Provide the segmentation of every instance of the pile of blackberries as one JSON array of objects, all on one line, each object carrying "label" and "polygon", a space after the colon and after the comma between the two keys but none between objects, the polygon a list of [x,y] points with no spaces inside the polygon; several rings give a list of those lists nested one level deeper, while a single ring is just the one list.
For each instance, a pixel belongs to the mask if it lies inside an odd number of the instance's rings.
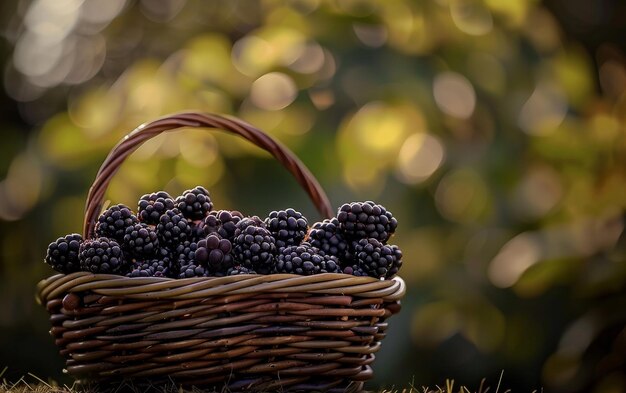
[{"label": "pile of blackberries", "polygon": [[300,213],[291,208],[272,212],[263,220],[257,216],[247,217],[237,211],[215,210],[208,191],[199,185],[174,199],[164,191],[143,195],[139,201],[137,214],[123,204],[110,206],[97,220],[94,238],[84,240],[76,233],[58,239],[49,245],[45,261],[57,271],[63,273],[86,271],[93,273],[123,275],[130,277],[161,277],[180,278],[236,275],[289,273],[303,275],[326,273],[339,273],[388,279],[396,275],[402,264],[402,253],[397,246],[386,244],[397,228],[397,220],[384,207],[373,202],[355,202],[341,206],[336,217],[316,223],[309,227],[307,219]]}]

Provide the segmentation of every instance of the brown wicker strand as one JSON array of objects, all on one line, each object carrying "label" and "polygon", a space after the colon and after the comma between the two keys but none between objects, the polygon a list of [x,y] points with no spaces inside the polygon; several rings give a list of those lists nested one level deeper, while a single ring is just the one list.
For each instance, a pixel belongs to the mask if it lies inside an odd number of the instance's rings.
[{"label": "brown wicker strand", "polygon": [[406,289],[404,281],[397,277],[391,280],[377,280],[370,277],[358,277],[335,273],[328,273],[309,276],[302,276],[286,274],[258,275],[247,275],[219,277],[209,279],[197,278],[180,279],[176,280],[164,278],[134,278],[130,280],[124,277],[100,274],[96,275],[86,272],[77,272],[66,275],[56,275],[40,282],[37,297],[41,303],[54,299],[65,293],[90,291],[97,294],[111,296],[122,296],[134,299],[190,299],[231,294],[272,292],[277,293],[304,292],[331,295],[343,295],[350,294],[365,298],[380,298],[387,302],[397,301],[404,296]]}]

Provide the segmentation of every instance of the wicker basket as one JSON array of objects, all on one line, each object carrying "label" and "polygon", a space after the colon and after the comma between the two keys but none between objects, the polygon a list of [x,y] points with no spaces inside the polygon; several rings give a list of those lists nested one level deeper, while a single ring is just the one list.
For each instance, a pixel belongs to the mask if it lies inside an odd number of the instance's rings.
[{"label": "wicker basket", "polygon": [[[51,333],[66,363],[66,372],[82,380],[109,382],[125,379],[158,381],[169,380],[181,385],[225,387],[231,391],[248,390],[354,391],[362,389],[364,381],[372,377],[372,363],[387,329],[386,319],[400,310],[399,301],[406,291],[401,277],[384,281],[373,278],[334,274],[306,276],[283,274],[178,279],[158,278],[128,278],[119,276],[78,272],[66,275],[59,274],[39,282],[37,298],[48,309],[52,326]],[[115,146],[102,165],[87,198],[84,226],[85,239],[91,237],[107,186],[125,158],[147,140],[161,133],[185,127],[198,127],[223,130],[240,136],[269,152],[288,169],[307,192],[323,217],[330,217],[334,213],[324,192],[306,167],[286,148],[261,131],[237,119],[198,113],[184,113],[166,117],[140,126]]]}]

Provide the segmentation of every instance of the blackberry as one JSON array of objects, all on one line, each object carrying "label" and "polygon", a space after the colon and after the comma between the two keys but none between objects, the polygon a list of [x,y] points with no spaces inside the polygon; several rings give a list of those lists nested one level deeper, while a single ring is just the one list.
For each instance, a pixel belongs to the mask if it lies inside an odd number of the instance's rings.
[{"label": "blackberry", "polygon": [[186,218],[180,212],[178,209],[174,208],[174,209],[166,211],[160,218],[156,229],[159,241],[162,246],[166,246],[172,248],[174,248],[179,245],[190,239],[192,235],[192,229]]},{"label": "blackberry", "polygon": [[227,239],[232,242],[235,236],[235,232],[237,228],[237,224],[244,218],[240,212],[236,211],[219,210],[219,211],[211,211],[204,221],[204,231],[207,236],[212,233],[216,233],[224,239]]},{"label": "blackberry", "polygon": [[95,228],[96,234],[100,237],[107,237],[115,240],[121,243],[123,241],[126,229],[127,228],[136,224],[139,222],[137,218],[128,207],[122,204],[114,205],[105,210],[99,218]]},{"label": "blackberry", "polygon": [[209,274],[207,268],[204,267],[198,264],[194,261],[190,262],[180,266],[180,272],[178,276],[180,278],[203,277],[207,277]]},{"label": "blackberry", "polygon": [[324,253],[336,256],[341,261],[345,261],[349,260],[349,246],[340,228],[339,222],[336,218],[332,218],[314,224],[311,228],[306,239],[312,246],[317,248],[324,252]]},{"label": "blackberry", "polygon": [[290,246],[283,249],[278,255],[276,259],[275,270],[279,273],[289,273],[303,275],[310,275],[322,273],[341,273],[338,259],[334,256],[328,255],[304,241],[302,244],[295,246]]},{"label": "blackberry", "polygon": [[176,198],[176,206],[182,213],[186,217],[193,220],[204,218],[211,210],[213,206],[209,193],[203,186],[197,186],[194,188],[186,191],[180,196]]},{"label": "blackberry", "polygon": [[386,278],[390,279],[394,277],[399,271],[402,266],[402,259],[403,255],[401,250],[400,250],[398,246],[394,245],[390,245],[394,253],[394,260],[391,267],[389,269],[387,273]]},{"label": "blackberry", "polygon": [[308,229],[308,223],[306,218],[300,213],[291,208],[286,210],[272,211],[270,214],[265,220],[266,227],[274,237],[276,241],[276,245],[279,249],[288,246],[298,245],[303,241]]},{"label": "blackberry", "polygon": [[220,238],[218,234],[212,234],[197,243],[197,249],[195,252],[195,259],[198,263],[208,267],[211,273],[226,273],[228,269],[232,267],[233,263],[233,259],[231,254],[232,246],[231,242],[229,240]]},{"label": "blackberry", "polygon": [[171,251],[173,263],[180,266],[187,265],[195,261],[195,254],[198,248],[197,242],[185,241],[177,246],[173,249]]},{"label": "blackberry", "polygon": [[151,259],[153,260],[142,261],[138,261],[132,264],[131,272],[127,273],[126,277],[168,277],[170,268],[169,261],[167,260]]},{"label": "blackberry", "polygon": [[123,247],[128,256],[131,256],[140,259],[146,259],[155,255],[159,248],[159,242],[157,234],[153,228],[143,223],[139,223],[126,228],[125,234],[123,240]]},{"label": "blackberry", "polygon": [[229,276],[237,275],[250,274],[257,274],[255,271],[239,265],[229,269],[228,270],[226,275]]},{"label": "blackberry", "polygon": [[364,202],[356,202],[342,205],[338,211],[337,217],[340,227],[349,240],[358,240],[368,238],[372,238],[384,243],[395,231],[397,227],[397,220],[382,206],[370,201]]},{"label": "blackberry", "polygon": [[80,270],[79,256],[79,248],[83,241],[82,236],[78,234],[70,234],[59,238],[54,242],[50,243],[47,250],[47,254],[45,258],[45,262],[58,272],[67,274]]},{"label": "blackberry", "polygon": [[166,210],[170,210],[175,207],[175,203],[172,197],[166,191],[159,191],[155,193],[146,194],[141,197],[138,203],[138,219],[142,222],[153,225],[158,224],[160,216],[164,214]]},{"label": "blackberry", "polygon": [[368,275],[360,266],[356,265],[351,265],[353,266],[347,266],[343,269],[343,273],[346,274],[357,276],[368,276]]},{"label": "blackberry", "polygon": [[124,258],[123,252],[117,241],[102,237],[97,239],[87,240],[82,243],[80,247],[79,258],[81,270],[94,273],[113,274],[125,274],[129,268],[128,264]]},{"label": "blackberry", "polygon": [[234,240],[233,251],[236,261],[248,269],[252,269],[261,274],[269,274],[276,251],[275,240],[267,229],[253,225],[252,220],[248,219],[244,219],[237,224],[236,236]]},{"label": "blackberry", "polygon": [[353,254],[358,266],[362,268],[364,272],[373,277],[382,278],[386,276],[388,272],[396,262],[396,253],[392,247],[387,245],[384,245],[376,239],[371,238],[369,239],[363,239],[353,243]]}]

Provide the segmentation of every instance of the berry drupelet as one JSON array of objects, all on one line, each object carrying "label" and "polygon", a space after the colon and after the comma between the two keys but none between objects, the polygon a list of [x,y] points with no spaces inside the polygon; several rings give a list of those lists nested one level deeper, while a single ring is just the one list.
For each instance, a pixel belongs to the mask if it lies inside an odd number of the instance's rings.
[{"label": "berry drupelet", "polygon": [[341,229],[348,239],[353,240],[372,238],[385,243],[395,231],[397,227],[397,219],[381,205],[376,204],[370,200],[365,202],[356,202],[342,205],[338,211],[337,218]]},{"label": "berry drupelet", "polygon": [[124,251],[128,256],[140,259],[147,259],[154,256],[159,249],[159,242],[157,234],[155,230],[149,226],[143,223],[139,223],[127,228],[122,243]]},{"label": "berry drupelet", "polygon": [[308,230],[308,223],[306,218],[299,212],[291,208],[288,209],[277,211],[272,211],[269,216],[265,219],[264,223],[276,241],[276,245],[279,249],[284,247],[301,244]]},{"label": "berry drupelet", "polygon": [[222,239],[218,234],[211,234],[197,243],[197,249],[195,252],[195,260],[200,264],[208,267],[210,272],[216,274],[225,274],[229,268],[231,268],[233,264],[233,259],[231,254],[232,246],[231,242],[226,239]]},{"label": "berry drupelet", "polygon": [[80,247],[79,258],[81,270],[94,273],[113,274],[126,274],[130,265],[125,261],[121,246],[114,240],[102,237],[97,239],[87,240],[82,243]]},{"label": "berry drupelet", "polygon": [[187,220],[178,209],[167,210],[160,218],[156,230],[159,241],[162,246],[170,247],[172,249],[190,239],[192,234],[192,229]]},{"label": "berry drupelet", "polygon": [[310,275],[324,273],[341,273],[338,259],[333,256],[325,254],[318,249],[311,246],[308,242],[304,242],[297,246],[290,246],[281,250],[276,259],[275,269],[277,273],[290,273],[302,275]]},{"label": "berry drupelet", "polygon": [[335,256],[341,261],[348,260],[349,245],[343,234],[339,227],[339,223],[336,218],[332,218],[314,224],[311,228],[306,239],[312,246],[317,248],[327,254]]},{"label": "berry drupelet", "polygon": [[83,241],[82,236],[78,234],[70,234],[59,238],[54,242],[50,243],[47,250],[47,254],[45,258],[45,262],[58,272],[67,274],[78,271],[80,268],[79,257],[79,248]]},{"label": "berry drupelet", "polygon": [[252,269],[261,274],[268,274],[272,270],[272,266],[276,250],[275,240],[267,229],[259,226],[255,226],[249,219],[244,219],[237,224],[236,236],[234,240],[233,251],[236,261],[248,269]]},{"label": "berry drupelet", "polygon": [[386,277],[390,269],[396,262],[396,253],[392,247],[384,244],[375,239],[372,238],[368,239],[362,239],[352,244],[353,254],[358,266],[371,277],[382,278]]},{"label": "berry drupelet", "polygon": [[193,220],[202,219],[210,212],[213,206],[209,193],[203,186],[197,186],[190,190],[186,190],[181,196],[177,197],[175,202],[178,209],[185,217]]},{"label": "berry drupelet", "polygon": [[138,218],[141,222],[152,225],[158,224],[160,216],[164,214],[166,210],[170,210],[175,207],[175,203],[172,197],[166,191],[159,191],[157,192],[143,195],[138,202]]},{"label": "berry drupelet", "polygon": [[236,211],[219,210],[210,212],[208,216],[204,220],[204,233],[208,235],[216,232],[221,238],[226,239],[232,242],[235,236],[235,232],[237,228],[237,224],[244,218],[240,212]]},{"label": "berry drupelet", "polygon": [[137,218],[130,209],[130,208],[122,204],[118,204],[110,207],[102,213],[96,224],[95,231],[98,236],[111,238],[121,243],[123,241],[126,229],[138,223],[139,222]]}]

